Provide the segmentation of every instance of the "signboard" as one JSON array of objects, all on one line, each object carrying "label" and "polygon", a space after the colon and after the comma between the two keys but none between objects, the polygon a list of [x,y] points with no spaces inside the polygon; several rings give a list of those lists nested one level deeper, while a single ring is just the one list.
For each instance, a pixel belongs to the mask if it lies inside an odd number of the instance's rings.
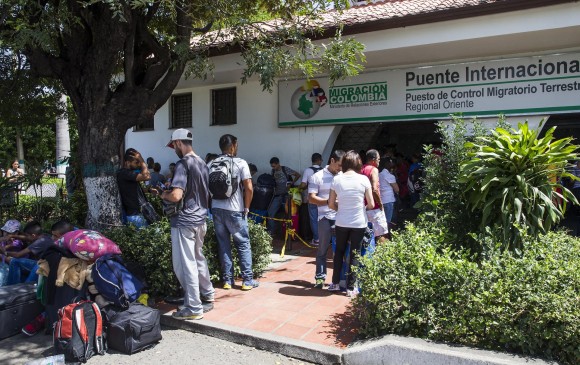
[{"label": "signboard", "polygon": [[279,123],[280,127],[433,119],[448,119],[450,114],[459,113],[468,116],[481,116],[547,114],[566,113],[580,111],[580,53],[554,55],[417,68],[391,70],[368,73],[337,82],[331,88],[327,78],[279,82]]}]

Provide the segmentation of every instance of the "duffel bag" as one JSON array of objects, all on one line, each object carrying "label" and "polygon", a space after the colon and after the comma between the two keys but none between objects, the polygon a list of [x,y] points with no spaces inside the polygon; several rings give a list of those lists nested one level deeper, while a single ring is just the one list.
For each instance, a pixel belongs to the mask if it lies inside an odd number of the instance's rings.
[{"label": "duffel bag", "polygon": [[98,307],[95,303],[88,301],[81,301],[76,303],[70,304],[60,309],[58,313],[59,318],[54,328],[53,338],[55,354],[65,354],[65,360],[69,362],[85,362],[93,356],[97,354],[104,355],[107,349],[105,340],[103,338],[103,326],[101,313]]},{"label": "duffel bag", "polygon": [[149,348],[153,346],[162,339],[160,321],[160,314],[158,310],[143,305],[139,303],[132,303],[126,311],[121,308],[110,306],[106,307],[103,311],[107,325],[107,339],[109,348],[114,349],[127,354],[131,354]]},{"label": "duffel bag", "polygon": [[106,255],[99,258],[93,266],[92,277],[95,286],[98,292],[108,301],[122,308],[128,308],[131,302],[135,302],[140,295],[143,285],[125,266],[119,255]]}]

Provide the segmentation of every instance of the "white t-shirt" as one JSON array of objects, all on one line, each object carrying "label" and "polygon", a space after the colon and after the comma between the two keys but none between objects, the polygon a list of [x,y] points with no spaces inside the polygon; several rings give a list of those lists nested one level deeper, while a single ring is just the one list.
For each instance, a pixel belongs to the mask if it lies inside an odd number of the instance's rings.
[{"label": "white t-shirt", "polygon": [[395,194],[394,196],[394,191],[391,185],[392,183],[396,183],[396,177],[389,172],[385,167],[379,174],[380,192],[381,199],[383,203],[391,203],[396,201]]},{"label": "white t-shirt", "polygon": [[[305,169],[303,173],[301,182],[304,183],[308,184],[309,182],[310,177],[314,175],[315,173],[313,169],[311,168],[313,167],[317,169],[317,172],[321,170],[320,166],[318,165],[312,165],[312,166]],[[308,186],[302,193],[303,204],[308,202]]]},{"label": "white t-shirt", "polygon": [[365,228],[367,225],[367,217],[364,202],[365,193],[366,189],[371,189],[370,180],[365,176],[357,173],[353,174],[348,173],[335,177],[330,188],[336,192],[338,204],[338,210],[336,216],[336,226],[351,228]]},{"label": "white t-shirt", "polygon": [[[333,175],[328,169],[328,165],[326,167],[312,175],[308,181],[308,194],[315,193],[319,197],[326,200],[329,198],[330,188],[335,176],[338,176],[343,173],[340,170],[337,175]],[[328,205],[323,205],[321,206],[317,206],[318,212],[318,220],[321,220],[322,218],[326,218],[330,220],[334,220],[337,212],[329,208]]]},{"label": "white t-shirt", "polygon": [[[234,157],[233,160],[234,163],[232,171],[233,178],[238,177],[238,181],[239,185],[235,193],[228,199],[212,199],[212,208],[217,208],[231,211],[240,212],[244,212],[243,191],[243,186],[242,182],[247,179],[251,179],[251,175],[249,169],[249,167],[246,161],[240,158]],[[208,165],[211,165],[211,161]]]}]

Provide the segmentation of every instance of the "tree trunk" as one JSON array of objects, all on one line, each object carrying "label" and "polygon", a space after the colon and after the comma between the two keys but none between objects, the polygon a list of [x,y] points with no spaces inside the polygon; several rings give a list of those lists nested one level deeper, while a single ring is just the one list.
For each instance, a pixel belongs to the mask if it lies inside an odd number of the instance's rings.
[{"label": "tree trunk", "polygon": [[91,117],[87,120],[79,120],[79,154],[82,165],[82,171],[88,206],[86,226],[99,231],[121,225],[121,203],[116,178],[116,171],[120,167],[119,158],[119,148],[122,144],[124,137],[124,132],[119,131],[119,127],[112,117],[103,113],[100,117]]},{"label": "tree trunk", "polygon": [[[65,112],[57,118],[56,123],[56,171],[59,177],[63,178],[65,175],[66,168],[68,165],[68,161],[63,161],[68,157],[70,157],[70,142],[69,127],[68,116]],[[66,105],[67,99],[66,95],[62,94],[61,97],[60,102]]]}]

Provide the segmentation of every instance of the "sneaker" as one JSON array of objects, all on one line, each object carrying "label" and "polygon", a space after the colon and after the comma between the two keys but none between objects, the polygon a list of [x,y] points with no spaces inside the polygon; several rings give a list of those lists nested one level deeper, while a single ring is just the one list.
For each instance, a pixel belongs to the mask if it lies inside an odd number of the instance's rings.
[{"label": "sneaker", "polygon": [[206,313],[210,311],[214,308],[214,304],[211,302],[203,303],[202,301],[203,312]]},{"label": "sneaker", "polygon": [[248,291],[259,286],[259,282],[255,280],[252,280],[248,281],[244,281],[242,285],[241,290]]},{"label": "sneaker", "polygon": [[227,282],[223,284],[223,289],[228,290],[230,290],[232,288],[232,284]]},{"label": "sneaker", "polygon": [[210,303],[215,302],[215,297],[214,293],[210,293],[212,294],[205,295],[201,295],[200,298],[203,304],[204,303]]},{"label": "sneaker", "polygon": [[319,240],[314,240],[314,238],[311,242],[311,245],[315,247],[318,247],[319,245]]},{"label": "sneaker", "polygon": [[185,308],[180,310],[173,313],[172,312],[172,317],[176,319],[191,320],[199,320],[203,318],[203,314],[196,314],[192,312],[188,309]]},{"label": "sneaker", "polygon": [[331,283],[327,289],[329,291],[340,291],[340,287],[339,284],[337,284]]},{"label": "sneaker", "polygon": [[359,292],[358,288],[355,288],[351,290],[349,289],[347,289],[346,292],[347,297],[353,298],[357,296],[359,293]]},{"label": "sneaker", "polygon": [[324,279],[320,278],[321,279],[316,279],[316,284],[315,282],[314,288],[319,289],[323,289],[324,283]]},{"label": "sneaker", "polygon": [[32,336],[39,332],[44,326],[45,322],[45,314],[43,313],[39,315],[34,319],[34,320],[26,325],[22,328],[22,333],[28,336]]}]

